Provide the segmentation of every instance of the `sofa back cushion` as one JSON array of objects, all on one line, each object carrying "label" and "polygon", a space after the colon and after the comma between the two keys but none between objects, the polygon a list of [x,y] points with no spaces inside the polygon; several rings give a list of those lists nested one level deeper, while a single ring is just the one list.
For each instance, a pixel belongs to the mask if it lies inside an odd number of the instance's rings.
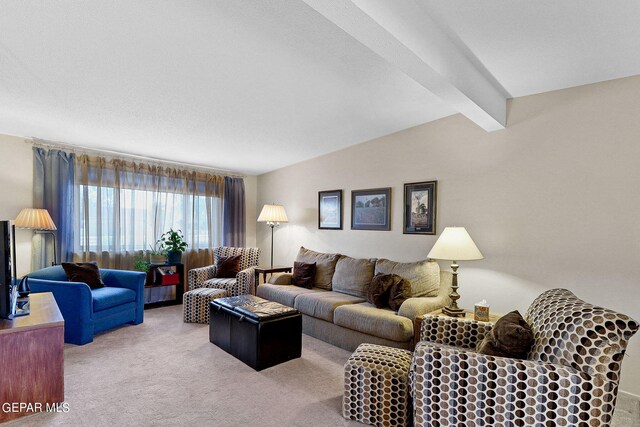
[{"label": "sofa back cushion", "polygon": [[332,282],[332,287],[333,291],[364,298],[367,298],[367,292],[374,275],[375,259],[359,259],[341,255],[337,261]]},{"label": "sofa back cushion", "polygon": [[375,274],[381,273],[388,274],[395,274],[409,281],[411,288],[411,297],[433,297],[438,295],[440,283],[440,268],[436,261],[426,260],[407,263],[403,263],[392,261],[385,259],[378,259],[375,266]]},{"label": "sofa back cushion", "polygon": [[565,289],[553,289],[543,293],[535,299],[525,315],[525,319],[531,327],[534,335],[534,344],[528,356],[529,360],[569,366],[591,375],[601,374],[613,382],[618,382],[622,358],[629,340],[638,329],[638,322],[623,314],[590,304],[578,298],[571,292]]},{"label": "sofa back cushion", "polygon": [[339,254],[331,254],[321,253],[301,247],[295,261],[309,264],[316,263],[316,271],[314,279],[314,287],[327,290],[332,290],[332,280]]}]

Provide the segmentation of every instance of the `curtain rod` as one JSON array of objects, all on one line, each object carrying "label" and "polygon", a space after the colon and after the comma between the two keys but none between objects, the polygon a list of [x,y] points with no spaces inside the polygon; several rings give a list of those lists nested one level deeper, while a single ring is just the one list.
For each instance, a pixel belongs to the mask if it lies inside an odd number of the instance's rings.
[{"label": "curtain rod", "polygon": [[25,142],[37,147],[59,149],[70,151],[76,154],[99,155],[105,155],[111,158],[122,160],[141,160],[161,166],[178,166],[194,170],[211,173],[223,174],[230,177],[241,178],[245,178],[246,175],[227,170],[214,168],[202,165],[167,160],[109,150],[98,149],[94,149],[87,147],[63,143],[55,141],[50,141],[37,138],[31,138],[31,140],[25,139]]}]

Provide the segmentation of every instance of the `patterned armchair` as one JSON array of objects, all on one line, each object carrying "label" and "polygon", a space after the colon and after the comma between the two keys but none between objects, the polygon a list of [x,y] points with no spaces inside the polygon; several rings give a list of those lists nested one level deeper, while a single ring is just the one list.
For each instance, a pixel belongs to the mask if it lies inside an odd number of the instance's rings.
[{"label": "patterned armchair", "polygon": [[192,269],[188,271],[188,287],[190,291],[197,288],[213,288],[226,290],[228,296],[235,296],[243,294],[255,294],[255,279],[254,268],[258,265],[260,250],[259,248],[218,247],[214,249],[214,258],[241,255],[240,267],[241,271],[237,274],[235,278],[220,278],[216,277],[216,269],[215,265],[199,268]]},{"label": "patterned armchair", "polygon": [[491,328],[493,324],[438,316],[426,316],[421,327],[421,340],[416,347],[410,375],[412,381],[415,426],[450,425],[497,425],[512,426],[537,425],[580,426],[610,426],[616,401],[621,364],[628,341],[638,329],[639,323],[625,315],[584,302],[568,290],[554,289],[543,293],[531,305],[524,317],[534,331],[535,343],[526,360],[490,356],[476,353],[475,346]]}]

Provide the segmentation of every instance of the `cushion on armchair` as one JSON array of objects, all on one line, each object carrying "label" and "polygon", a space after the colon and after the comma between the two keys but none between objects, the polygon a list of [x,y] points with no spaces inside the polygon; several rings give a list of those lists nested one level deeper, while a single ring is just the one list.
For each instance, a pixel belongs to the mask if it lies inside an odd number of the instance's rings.
[{"label": "cushion on armchair", "polygon": [[96,289],[104,287],[105,285],[101,278],[98,266],[94,263],[69,263],[63,262],[62,267],[67,275],[69,281],[86,283],[91,289]]},{"label": "cushion on armchair", "polygon": [[105,287],[92,290],[93,308],[94,312],[100,311],[135,301],[136,297],[136,293],[130,289],[113,287]]},{"label": "cushion on armchair", "polygon": [[233,256],[223,257],[225,256],[216,257],[215,263],[216,269],[216,277],[221,278],[235,278],[240,270],[241,255],[237,255]]},{"label": "cushion on armchair", "polygon": [[495,356],[521,359],[525,359],[534,342],[533,333],[530,327],[519,312],[517,310],[509,313],[500,318],[482,341],[478,342],[476,349],[478,353]]}]

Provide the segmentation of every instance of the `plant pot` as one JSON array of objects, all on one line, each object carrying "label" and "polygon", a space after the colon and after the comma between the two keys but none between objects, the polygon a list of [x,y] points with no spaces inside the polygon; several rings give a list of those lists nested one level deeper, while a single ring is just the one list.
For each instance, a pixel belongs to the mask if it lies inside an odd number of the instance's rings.
[{"label": "plant pot", "polygon": [[153,264],[165,264],[167,260],[167,259],[166,255],[157,255],[151,254],[150,257],[150,263]]},{"label": "plant pot", "polygon": [[174,251],[169,251],[167,252],[168,262],[170,264],[174,264],[181,263],[182,259],[182,252]]}]

